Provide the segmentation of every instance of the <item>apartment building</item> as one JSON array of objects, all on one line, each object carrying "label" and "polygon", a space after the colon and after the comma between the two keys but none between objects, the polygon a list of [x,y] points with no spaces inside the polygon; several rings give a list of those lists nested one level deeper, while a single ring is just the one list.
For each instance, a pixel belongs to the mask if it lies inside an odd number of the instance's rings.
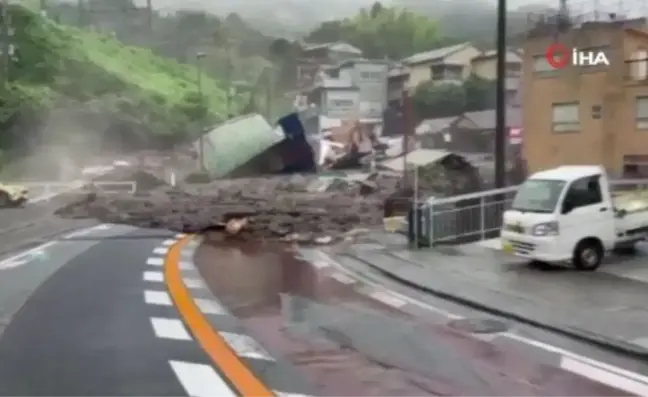
[{"label": "apartment building", "polygon": [[[602,164],[611,172],[619,175],[648,177],[648,65],[648,28],[644,19],[634,20],[614,20],[603,22],[587,22],[557,34],[555,28],[539,26],[530,32],[524,46],[523,69],[523,127],[524,135],[523,148],[530,172],[565,164]],[[545,55],[547,47],[556,42],[566,47],[582,50],[604,51],[610,65],[580,66],[568,65],[558,70],[549,65]]]}]

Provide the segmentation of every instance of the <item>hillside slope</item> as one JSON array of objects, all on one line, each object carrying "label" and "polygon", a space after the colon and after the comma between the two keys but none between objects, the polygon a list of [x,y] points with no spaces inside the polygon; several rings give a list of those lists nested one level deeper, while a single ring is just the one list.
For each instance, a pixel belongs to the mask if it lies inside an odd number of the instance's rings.
[{"label": "hillside slope", "polygon": [[[204,116],[205,124],[225,119],[225,92],[220,83],[206,76],[202,76],[203,101],[198,93],[198,74],[195,68],[155,56],[146,49],[125,46],[114,38],[58,24],[23,6],[13,5],[10,9],[12,27],[16,30],[13,40],[16,50],[10,67],[8,89],[0,91],[0,153],[20,149],[27,150],[37,142],[53,140],[70,142],[95,140],[119,150],[167,146],[184,138],[197,135],[198,121]],[[241,102],[237,99],[233,102],[236,107]]]}]

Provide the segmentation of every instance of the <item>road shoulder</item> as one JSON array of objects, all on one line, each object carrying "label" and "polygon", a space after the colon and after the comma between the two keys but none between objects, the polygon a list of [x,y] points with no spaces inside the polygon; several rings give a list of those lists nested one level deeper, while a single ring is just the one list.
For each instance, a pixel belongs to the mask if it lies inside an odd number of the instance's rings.
[{"label": "road shoulder", "polygon": [[501,261],[498,255],[486,252],[465,252],[432,250],[410,251],[401,246],[382,247],[378,244],[352,244],[339,251],[339,255],[350,257],[387,276],[402,283],[442,298],[486,312],[590,342],[611,350],[642,357],[648,356],[648,349],[638,343],[648,335],[648,320],[641,302],[648,301],[648,291],[645,284],[634,280],[624,279],[605,273],[586,273],[567,270],[544,272],[531,268],[525,264]]}]

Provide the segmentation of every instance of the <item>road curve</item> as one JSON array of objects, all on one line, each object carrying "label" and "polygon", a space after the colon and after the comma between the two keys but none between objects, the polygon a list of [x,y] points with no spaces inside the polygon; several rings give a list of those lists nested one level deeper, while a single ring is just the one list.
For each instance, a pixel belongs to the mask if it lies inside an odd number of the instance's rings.
[{"label": "road curve", "polygon": [[505,348],[437,324],[432,313],[408,313],[394,296],[378,291],[318,264],[295,259],[294,252],[281,247],[254,244],[196,245],[198,240],[168,232],[113,225],[97,225],[62,236],[28,252],[0,260],[0,396],[53,395],[211,396],[316,395],[336,396],[421,395],[626,395],[630,393],[592,381],[537,357]]}]

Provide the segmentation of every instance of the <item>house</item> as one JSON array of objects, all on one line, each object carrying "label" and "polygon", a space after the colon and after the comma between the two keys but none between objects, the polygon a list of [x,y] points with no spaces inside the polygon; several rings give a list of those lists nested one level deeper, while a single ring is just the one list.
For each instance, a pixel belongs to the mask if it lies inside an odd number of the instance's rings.
[{"label": "house", "polygon": [[464,81],[471,73],[471,60],[482,53],[470,43],[464,43],[432,50],[415,54],[402,60],[402,62],[407,68],[409,75],[406,85],[407,89],[411,91],[423,82],[430,80],[437,82],[460,83]]},{"label": "house", "polygon": [[[496,125],[496,113],[494,109],[481,111],[467,112],[457,116],[424,120],[415,128],[416,136],[422,148],[433,149],[441,149],[469,153],[492,153],[494,149],[494,137]],[[506,109],[506,121],[507,135],[512,136],[518,134],[522,123],[522,113],[520,108],[511,107]],[[509,142],[513,145],[520,144],[518,140]]]},{"label": "house", "polygon": [[323,76],[317,79],[314,86],[307,94],[309,104],[314,104],[319,110],[320,116],[340,120],[352,118],[357,116],[359,111],[360,93],[358,88],[348,81]]},{"label": "house", "polygon": [[317,74],[322,71],[328,68],[350,59],[360,58],[363,55],[361,50],[347,43],[341,42],[334,43],[312,44],[304,44],[301,53],[297,62],[297,87],[300,88],[310,87],[313,83]]},{"label": "house", "polygon": [[[524,47],[523,72],[523,148],[530,172],[561,165],[580,164],[602,164],[612,173],[647,177],[648,119],[648,30],[645,19],[627,20],[612,20],[607,21],[585,22],[564,32],[556,38],[555,29],[538,26],[526,40]],[[546,61],[545,50],[556,41],[567,47],[603,51],[609,60],[609,65],[583,66],[568,66],[556,70]]]},{"label": "house", "polygon": [[329,70],[328,74],[342,82],[346,82],[350,86],[357,87],[359,94],[358,118],[365,123],[377,123],[382,121],[383,113],[387,106],[387,89],[389,62],[382,60],[374,60],[359,58],[358,59],[348,60]]},{"label": "house", "polygon": [[[471,72],[484,79],[491,80],[495,80],[497,76],[497,50],[489,50],[478,55],[471,60]],[[521,76],[522,66],[522,56],[519,51],[512,50],[508,50],[505,55],[506,78],[518,78]]]}]

